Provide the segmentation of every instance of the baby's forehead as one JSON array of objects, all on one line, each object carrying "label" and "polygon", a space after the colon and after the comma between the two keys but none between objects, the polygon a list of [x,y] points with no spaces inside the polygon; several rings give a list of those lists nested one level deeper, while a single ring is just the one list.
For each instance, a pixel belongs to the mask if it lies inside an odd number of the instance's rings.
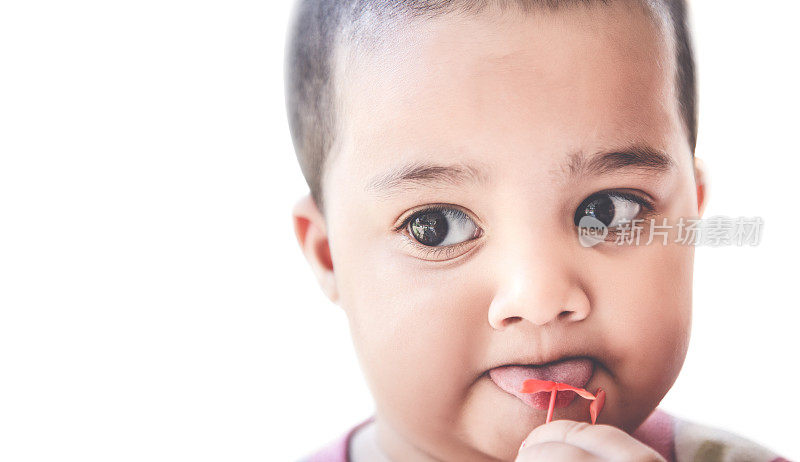
[{"label": "baby's forehead", "polygon": [[[509,5],[527,5],[527,7],[510,7],[504,2],[485,2],[486,7],[472,12],[435,10],[439,14],[396,14],[382,2],[365,2],[365,9],[349,22],[345,21],[334,46],[334,67],[336,72],[376,67],[398,71],[408,64],[424,63],[433,65],[456,56],[472,55],[477,60],[489,60],[488,65],[503,65],[503,60],[551,50],[551,55],[565,50],[564,44],[572,44],[573,49],[596,51],[606,47],[611,54],[656,53],[665,64],[673,58],[674,39],[668,13],[659,2],[634,0],[573,2],[559,1],[546,3],[560,6],[548,8],[539,2],[520,0]],[[467,1],[445,2],[450,5],[475,3]],[[397,3],[412,9],[406,1]]]},{"label": "baby's forehead", "polygon": [[410,22],[391,41],[370,47],[359,44],[343,53],[339,77],[340,131],[345,145],[366,164],[375,164],[376,158],[441,156],[448,160],[459,158],[458,151],[484,152],[484,159],[496,158],[500,152],[523,149],[563,156],[608,148],[646,145],[667,152],[680,126],[674,83],[674,65],[669,40],[656,23],[642,11],[612,4],[591,9],[545,12],[538,15],[499,13],[471,16],[447,16]]}]

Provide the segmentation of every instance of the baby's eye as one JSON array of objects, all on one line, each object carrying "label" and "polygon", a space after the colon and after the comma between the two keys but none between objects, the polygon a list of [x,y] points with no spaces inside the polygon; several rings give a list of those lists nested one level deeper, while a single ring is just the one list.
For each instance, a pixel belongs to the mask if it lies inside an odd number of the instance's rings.
[{"label": "baby's eye", "polygon": [[578,207],[574,216],[574,222],[575,226],[579,226],[580,220],[585,216],[590,216],[599,220],[609,228],[613,228],[618,226],[623,222],[629,222],[637,217],[643,207],[648,210],[652,210],[653,206],[649,201],[635,194],[617,191],[596,192],[584,200]]},{"label": "baby's eye", "polygon": [[434,206],[414,213],[397,229],[407,228],[410,236],[416,241],[424,246],[434,247],[447,246],[463,243],[480,236],[481,229],[463,212],[455,208],[440,206]]}]

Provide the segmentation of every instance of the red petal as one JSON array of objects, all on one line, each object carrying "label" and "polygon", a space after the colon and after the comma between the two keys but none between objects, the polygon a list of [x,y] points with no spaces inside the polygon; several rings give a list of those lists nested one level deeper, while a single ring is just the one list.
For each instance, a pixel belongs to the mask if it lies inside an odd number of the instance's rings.
[{"label": "red petal", "polygon": [[521,393],[536,393],[546,391],[551,391],[556,389],[556,382],[542,380],[532,379],[528,379],[523,382]]},{"label": "red petal", "polygon": [[602,388],[598,388],[596,398],[590,405],[590,415],[592,424],[595,424],[598,416],[604,405],[605,399],[605,392]]},{"label": "red petal", "polygon": [[563,383],[556,383],[556,389],[560,391],[572,391],[576,393],[582,397],[589,400],[593,400],[597,397],[589,392],[581,388],[577,388]]}]

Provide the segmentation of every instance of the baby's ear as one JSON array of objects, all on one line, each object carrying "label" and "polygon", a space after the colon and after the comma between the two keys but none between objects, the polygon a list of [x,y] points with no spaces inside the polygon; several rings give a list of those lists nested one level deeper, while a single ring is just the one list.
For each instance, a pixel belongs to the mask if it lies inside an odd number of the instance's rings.
[{"label": "baby's ear", "polygon": [[338,300],[338,295],[329,245],[325,220],[309,193],[298,201],[293,208],[292,214],[295,233],[300,248],[310,265],[318,281],[327,297],[336,304]]},{"label": "baby's ear", "polygon": [[704,162],[700,159],[694,156],[694,171],[696,187],[698,213],[698,217],[702,217],[707,203],[708,176]]}]

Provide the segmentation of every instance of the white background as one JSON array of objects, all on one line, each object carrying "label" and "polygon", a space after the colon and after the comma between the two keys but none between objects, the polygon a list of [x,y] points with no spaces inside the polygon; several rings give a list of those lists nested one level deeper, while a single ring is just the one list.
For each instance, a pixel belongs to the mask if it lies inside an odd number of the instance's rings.
[{"label": "white background", "polygon": [[[291,205],[307,190],[294,156],[285,117],[282,64],[290,2],[145,0],[49,2],[31,0],[0,5],[0,460],[293,460],[336,437],[374,410],[353,352],[344,313],[324,297],[297,246],[290,221]],[[760,247],[699,248],[696,259],[694,328],[690,353],[679,380],[661,405],[676,415],[741,433],[792,458],[800,457],[797,359],[798,335],[798,155],[798,8],[793,2],[695,1],[692,12],[700,80],[700,136],[697,154],[709,165],[711,188],[707,215],[762,216],[766,224]]]}]

